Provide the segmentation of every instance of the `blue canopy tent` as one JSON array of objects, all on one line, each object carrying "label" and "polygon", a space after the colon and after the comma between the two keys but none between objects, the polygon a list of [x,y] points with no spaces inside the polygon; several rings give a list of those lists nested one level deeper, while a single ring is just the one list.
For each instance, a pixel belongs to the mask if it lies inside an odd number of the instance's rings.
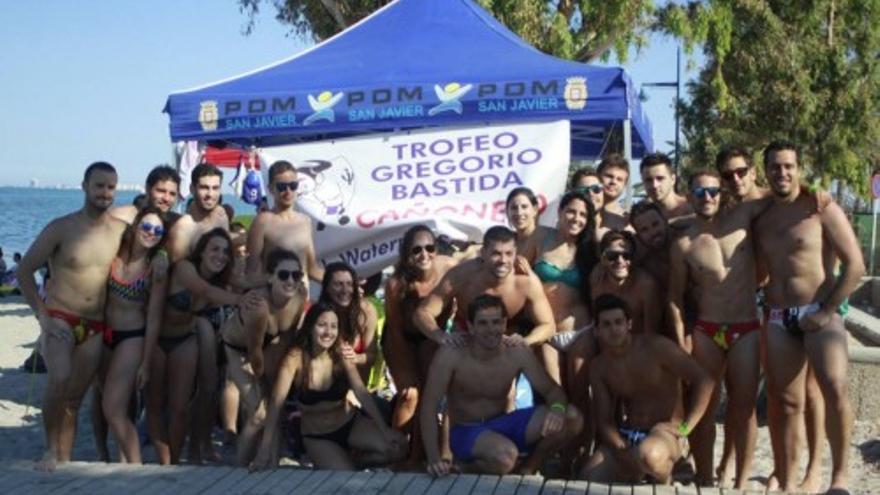
[{"label": "blue canopy tent", "polygon": [[551,57],[528,45],[471,0],[396,0],[342,33],[298,55],[254,71],[194,89],[170,94],[164,111],[170,115],[171,140],[224,141],[261,146],[420,127],[475,125],[490,122],[548,121],[566,119],[571,121],[572,157],[595,158],[603,153],[612,133],[622,134],[625,154],[638,158],[653,149],[650,123],[642,110],[633,84],[623,69],[582,64]]}]

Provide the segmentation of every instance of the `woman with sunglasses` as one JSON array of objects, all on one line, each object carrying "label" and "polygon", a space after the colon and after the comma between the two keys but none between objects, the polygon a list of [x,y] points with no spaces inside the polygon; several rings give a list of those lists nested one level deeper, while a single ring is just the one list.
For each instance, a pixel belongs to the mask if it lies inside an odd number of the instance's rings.
[{"label": "woman with sunglasses", "polygon": [[343,355],[355,364],[364,382],[368,381],[369,374],[375,360],[377,351],[376,335],[378,316],[376,309],[370,302],[363,298],[358,284],[359,280],[356,271],[349,264],[342,262],[336,262],[326,265],[319,300],[333,305],[339,317],[339,331]]},{"label": "woman with sunglasses", "polygon": [[[295,346],[284,356],[272,392],[262,438],[252,468],[263,469],[276,466],[278,461],[277,432],[281,410],[288,395],[294,396],[302,415],[301,430],[306,453],[317,469],[353,470],[356,466],[351,451],[359,452],[358,465],[382,465],[399,461],[407,454],[403,435],[384,424],[380,412],[368,392],[354,363],[343,356],[340,327],[335,305],[326,301],[320,301],[310,308],[298,333]],[[346,398],[352,390],[363,409],[353,407]]]},{"label": "woman with sunglasses", "polygon": [[[451,257],[438,254],[436,237],[429,227],[420,224],[412,227],[405,232],[400,245],[400,255],[393,274],[385,284],[385,306],[386,324],[383,336],[383,354],[398,392],[392,419],[392,427],[410,435],[410,454],[413,461],[420,460],[424,454],[418,423],[417,407],[419,402],[419,392],[425,384],[429,365],[438,345],[414,327],[412,317],[421,300],[431,292],[448,270],[458,263]],[[438,327],[445,328],[454,311],[454,304],[450,302],[436,319]]]},{"label": "woman with sunglasses", "polygon": [[[189,257],[178,262],[173,266],[164,303],[161,329],[152,358],[147,397],[147,416],[150,435],[161,464],[175,464],[179,462],[181,448],[186,435],[189,404],[195,381],[198,358],[198,349],[195,332],[196,314],[207,305],[244,305],[253,299],[226,290],[232,269],[231,256],[231,239],[225,229],[216,228],[201,236]],[[167,400],[169,422],[167,432],[163,420],[163,410]]]},{"label": "woman with sunglasses", "polygon": [[545,237],[552,234],[552,229],[538,224],[539,210],[539,200],[532,190],[526,187],[519,187],[514,189],[508,194],[505,205],[508,222],[516,233],[517,255],[524,257],[531,265],[535,262],[540,247]]},{"label": "woman with sunglasses", "polygon": [[105,308],[106,321],[111,331],[105,342],[105,352],[96,385],[96,396],[101,398],[95,413],[102,412],[119,448],[120,461],[138,464],[142,462],[137,431],[129,415],[130,402],[136,387],[142,389],[148,379],[152,352],[158,335],[167,280],[166,262],[158,263],[156,254],[160,250],[167,231],[163,213],[156,207],[146,207],[139,211],[124,233],[117,256],[112,263],[108,280],[107,302]]},{"label": "woman with sunglasses", "polygon": [[268,286],[254,291],[255,303],[238,309],[220,328],[227,361],[227,374],[238,389],[242,411],[243,428],[238,438],[237,451],[239,464],[247,466],[252,459],[255,451],[257,436],[263,425],[267,395],[275,379],[280,360],[292,344],[296,329],[301,320],[306,299],[306,291],[302,267],[298,256],[291,251],[273,250],[267,259]]},{"label": "woman with sunglasses", "polygon": [[573,175],[569,186],[569,190],[579,190],[587,196],[592,204],[594,213],[594,217],[593,240],[598,244],[606,233],[612,230],[622,230],[630,228],[625,217],[618,214],[609,213],[604,209],[605,203],[605,196],[604,187],[598,174],[592,168],[581,168]]}]

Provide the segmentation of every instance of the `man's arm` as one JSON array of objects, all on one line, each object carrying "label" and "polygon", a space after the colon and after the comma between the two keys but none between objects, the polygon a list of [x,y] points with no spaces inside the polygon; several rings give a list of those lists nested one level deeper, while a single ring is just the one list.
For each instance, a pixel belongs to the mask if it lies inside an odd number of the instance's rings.
[{"label": "man's arm", "polygon": [[272,466],[275,455],[273,451],[274,439],[280,420],[281,411],[285,401],[288,396],[295,378],[300,369],[302,358],[301,349],[293,348],[285,355],[280,365],[271,394],[267,403],[267,414],[262,436],[259,443],[257,454],[251,466],[252,469],[265,469]]},{"label": "man's arm", "polygon": [[41,232],[20,261],[16,273],[19,287],[29,306],[33,309],[35,315],[39,320],[44,315],[46,309],[43,301],[39,296],[34,273],[47,262],[49,258],[61,243],[62,219],[56,219],[49,223]]},{"label": "man's arm", "polygon": [[[445,474],[441,461],[437,420],[437,413],[440,400],[447,392],[454,370],[458,350],[445,347],[439,350],[432,361],[421,402],[420,411],[420,419],[422,435],[429,472],[433,474]],[[447,465],[445,471],[449,471]]]},{"label": "man's arm", "polygon": [[593,393],[593,411],[595,415],[597,423],[597,435],[601,442],[610,448],[619,451],[627,449],[627,444],[618,431],[614,417],[615,405],[613,398],[604,380],[600,366],[600,362],[594,359],[590,365],[590,387]]},{"label": "man's arm", "polygon": [[673,242],[670,247],[670,265],[668,287],[668,309],[670,322],[673,327],[678,344],[682,349],[686,349],[685,338],[685,329],[683,316],[684,312],[684,298],[687,282],[687,267],[684,257],[684,252],[679,242]]},{"label": "man's arm", "polygon": [[535,278],[526,276],[528,280],[526,295],[527,301],[528,316],[535,325],[532,330],[524,339],[529,346],[542,344],[551,338],[556,332],[555,319],[550,305],[544,292],[542,284]]},{"label": "man's arm", "polygon": [[515,354],[515,355],[522,365],[522,369],[533,389],[540,394],[548,405],[557,404],[567,404],[567,399],[564,391],[549,375],[545,369],[538,361],[534,354],[534,350],[527,348],[513,348],[507,351]]},{"label": "man's arm", "polygon": [[168,239],[166,243],[166,250],[173,264],[183,259],[189,254],[190,232],[193,226],[192,218],[188,216],[183,216],[175,223],[168,235]]},{"label": "man's arm", "polygon": [[233,293],[211,284],[204,280],[198,273],[194,265],[185,259],[175,265],[175,270],[179,271],[178,278],[180,284],[197,296],[204,297],[211,303],[223,305],[238,305],[243,300],[243,296]]},{"label": "man's arm", "polygon": [[454,293],[453,286],[453,279],[457,270],[453,269],[446,273],[438,284],[427,297],[424,298],[414,312],[413,317],[413,322],[416,328],[424,334],[428,338],[440,344],[444,342],[444,334],[441,328],[437,325],[436,318],[441,314],[446,302],[452,299]]},{"label": "man's arm", "polygon": [[683,422],[687,425],[688,431],[692,430],[703,416],[709,404],[713,390],[713,381],[707,372],[690,356],[667,339],[659,337],[649,337],[654,355],[658,357],[664,367],[689,385],[689,400],[687,405]]},{"label": "man's arm", "polygon": [[311,221],[309,220],[307,224],[308,226],[308,241],[305,254],[306,258],[306,264],[308,268],[308,274],[311,279],[319,283],[323,281],[325,271],[323,266],[318,261],[314,246],[314,242],[311,231]]},{"label": "man's arm", "polygon": [[246,240],[247,252],[246,265],[245,269],[247,284],[250,287],[258,287],[267,284],[267,278],[263,268],[262,259],[265,240],[265,223],[266,213],[259,213],[248,230],[247,242]]}]

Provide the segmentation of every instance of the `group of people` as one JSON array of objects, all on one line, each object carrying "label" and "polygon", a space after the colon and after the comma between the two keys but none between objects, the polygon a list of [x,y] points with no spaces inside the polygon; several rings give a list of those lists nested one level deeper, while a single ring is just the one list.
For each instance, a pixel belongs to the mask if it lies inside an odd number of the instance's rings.
[{"label": "group of people", "polygon": [[[811,462],[802,484],[795,475],[805,409],[815,410],[811,423],[825,423],[833,461],[831,487],[845,489],[852,416],[846,392],[847,340],[838,310],[865,270],[860,251],[846,216],[827,194],[802,185],[803,166],[794,143],[771,142],[762,155],[769,189],[758,188],[750,153],[733,147],[720,153],[715,168],[698,170],[688,178],[686,196],[676,193],[676,173],[665,154],[644,157],[639,168],[648,198],[626,212],[618,201],[630,177],[629,163],[618,154],[604,157],[596,170],[578,169],[558,204],[556,226],[539,225],[543,197],[524,187],[511,190],[505,203],[510,226],[491,226],[477,245],[446,242],[423,224],[404,232],[399,257],[385,285],[383,328],[376,307],[364,297],[355,268],[343,263],[319,264],[313,245],[311,219],[296,211],[297,171],[288,161],[276,161],[267,171],[274,207],[257,215],[249,229],[234,223],[219,201],[222,173],[212,165],[198,165],[191,174],[192,202],[182,216],[174,213],[180,179],[174,169],[159,166],[148,175],[143,205],[112,207],[117,175],[111,164],[90,164],[83,178],[84,208],[49,223],[18,265],[20,285],[40,324],[42,350],[49,373],[43,412],[48,451],[36,467],[49,470],[71,458],[77,411],[87,388],[94,387],[96,433],[104,421],[115,438],[121,462],[142,462],[134,422],[137,390],[143,390],[149,434],[161,463],[178,463],[188,437],[190,463],[215,458],[211,433],[218,419],[236,443],[238,463],[257,469],[276,466],[293,407],[299,420],[297,439],[314,466],[336,470],[385,464],[408,470],[420,465],[436,476],[456,470],[498,474],[538,472],[550,456],[558,456],[561,475],[606,482],[671,482],[675,469],[692,453],[699,485],[731,482],[742,490],[749,480],[756,436],[755,406],[761,369],[766,376],[776,481],[783,490],[818,491],[822,433],[811,434]],[[383,356],[397,393],[389,405],[366,389],[372,367]],[[715,413],[723,383],[727,396],[725,449],[718,470],[714,466]],[[33,272],[47,260],[53,274],[45,299],[38,297]],[[534,407],[515,409],[516,382],[527,382],[535,393]],[[309,294],[308,279],[321,283],[321,294]]]}]

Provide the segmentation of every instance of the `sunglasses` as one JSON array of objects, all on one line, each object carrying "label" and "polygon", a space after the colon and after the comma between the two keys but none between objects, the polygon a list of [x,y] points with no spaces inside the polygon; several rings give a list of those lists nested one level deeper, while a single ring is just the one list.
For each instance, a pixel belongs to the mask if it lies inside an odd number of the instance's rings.
[{"label": "sunglasses", "polygon": [[621,258],[624,261],[631,261],[631,253],[626,251],[610,251],[610,250],[603,253],[606,260],[613,262]]},{"label": "sunglasses", "polygon": [[158,237],[164,236],[165,230],[162,225],[154,225],[148,222],[142,222],[140,225],[140,229],[144,232],[148,234],[152,234]]},{"label": "sunglasses", "polygon": [[578,191],[586,193],[589,192],[589,193],[598,194],[603,192],[604,190],[603,186],[599,184],[595,184],[588,186],[584,186],[577,188]]},{"label": "sunglasses", "polygon": [[712,198],[717,197],[720,192],[720,187],[695,187],[691,189],[692,195],[697,198],[702,199],[707,194]]},{"label": "sunglasses", "polygon": [[731,181],[736,177],[742,179],[747,175],[749,171],[749,167],[741,167],[736,169],[728,171],[723,172],[720,174],[722,178],[727,181]]},{"label": "sunglasses", "polygon": [[297,191],[299,182],[297,181],[292,181],[290,182],[276,182],[275,185],[276,192],[282,193],[288,190],[292,192]]},{"label": "sunglasses", "polygon": [[300,270],[278,270],[276,273],[276,277],[283,282],[288,280],[292,278],[294,281],[301,280],[303,276],[303,272]]},{"label": "sunglasses", "polygon": [[428,253],[431,254],[435,253],[437,247],[433,244],[429,244],[424,246],[420,245],[413,246],[411,249],[411,255],[415,256],[421,254],[423,250]]}]

